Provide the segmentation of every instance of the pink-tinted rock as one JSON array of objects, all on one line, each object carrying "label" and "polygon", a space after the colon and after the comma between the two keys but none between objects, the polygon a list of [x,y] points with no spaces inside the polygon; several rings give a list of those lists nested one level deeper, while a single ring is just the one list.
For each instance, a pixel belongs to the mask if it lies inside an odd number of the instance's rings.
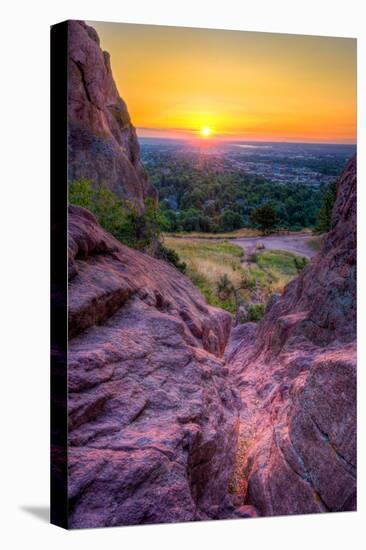
[{"label": "pink-tinted rock", "polygon": [[157,193],[148,180],[140,160],[139,147],[135,130],[131,122],[125,102],[121,98],[116,87],[111,70],[109,54],[101,50],[97,33],[93,28],[80,21],[68,21],[68,65],[69,69],[68,80],[68,157],[69,181],[84,178],[91,180],[96,184],[105,184],[118,195],[131,201],[141,210],[147,197],[156,198]]},{"label": "pink-tinted rock", "polygon": [[245,472],[245,481],[241,487],[243,501],[255,505],[261,515],[272,515],[348,510],[356,508],[356,208],[356,160],[354,157],[347,165],[338,183],[336,204],[333,213],[333,227],[324,240],[321,251],[294,281],[287,286],[282,297],[274,301],[257,329],[251,324],[236,327],[226,352],[229,368],[236,378],[236,384],[241,393],[242,406],[238,448],[246,448],[238,466]]},{"label": "pink-tinted rock", "polygon": [[[225,312],[208,306],[189,280],[170,265],[122,245],[99,227],[93,215],[79,207],[69,207],[69,338],[68,375],[70,527],[86,527],[316,512],[356,509],[356,450],[355,386],[356,160],[351,160],[339,181],[332,229],[325,239],[320,253],[286,289],[282,297],[271,300],[262,324],[247,323],[234,328],[228,344],[232,318]],[[69,22],[69,179],[88,178],[97,184],[105,183],[120,196],[130,199],[142,210],[145,197],[156,197],[140,163],[137,138],[123,100],[119,96],[111,72],[108,54],[101,50],[96,32],[83,22]]]},{"label": "pink-tinted rock", "polygon": [[230,381],[222,357],[230,333],[231,319],[229,314],[206,305],[201,295],[187,278],[170,265],[122,245],[98,226],[93,216],[83,209],[71,206],[69,213],[70,287],[69,292],[70,332],[68,383],[69,387],[69,465],[70,527],[83,527],[194,520],[225,516],[234,509],[227,494],[236,447],[239,402],[237,393]]}]

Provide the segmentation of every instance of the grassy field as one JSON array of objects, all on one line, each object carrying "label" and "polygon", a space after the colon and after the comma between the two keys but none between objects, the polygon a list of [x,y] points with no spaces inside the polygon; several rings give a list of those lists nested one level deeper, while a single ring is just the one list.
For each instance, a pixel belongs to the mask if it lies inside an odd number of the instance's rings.
[{"label": "grassy field", "polygon": [[267,301],[272,293],[281,292],[286,284],[298,274],[294,260],[296,256],[288,252],[276,250],[263,250],[252,256],[250,262],[244,260],[244,252],[242,248],[227,241],[214,242],[209,240],[201,241],[166,236],[164,240],[166,246],[175,250],[187,265],[187,274],[205,297],[209,304],[220,307],[234,314],[240,305],[244,305],[249,312],[250,317],[260,316]]},{"label": "grassy field", "polygon": [[238,230],[230,232],[222,233],[192,232],[188,232],[166,233],[165,236],[167,238],[197,238],[210,240],[221,239],[228,239],[244,237],[253,237],[261,235],[260,231],[253,229],[247,228],[243,228]]}]

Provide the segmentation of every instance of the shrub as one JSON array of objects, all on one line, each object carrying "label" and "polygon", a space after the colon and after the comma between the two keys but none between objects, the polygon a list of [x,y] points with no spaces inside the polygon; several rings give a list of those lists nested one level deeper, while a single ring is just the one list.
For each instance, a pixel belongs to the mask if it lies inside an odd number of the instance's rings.
[{"label": "shrub", "polygon": [[177,269],[183,273],[185,273],[188,265],[184,262],[182,262],[177,252],[173,249],[167,247],[160,243],[159,242],[158,254],[157,252],[158,257],[174,265]]},{"label": "shrub", "polygon": [[308,263],[308,259],[305,257],[294,257],[294,259],[293,259],[295,267],[298,273],[300,273]]},{"label": "shrub", "polygon": [[217,282],[217,291],[220,298],[224,300],[228,299],[233,292],[234,288],[232,283],[230,279],[226,273],[221,276]]},{"label": "shrub", "polygon": [[249,273],[244,273],[242,276],[239,287],[244,290],[253,290],[256,286],[256,279],[248,274]]},{"label": "shrub", "polygon": [[195,265],[189,265],[187,268],[187,274],[193,283],[200,291],[203,295],[209,305],[222,308],[231,313],[234,314],[236,310],[236,306],[235,301],[232,295],[223,299],[216,294],[214,285],[211,282],[208,277],[199,271]]},{"label": "shrub", "polygon": [[198,287],[203,294],[205,295],[209,293],[212,294],[212,291],[209,279],[208,280],[207,276],[199,271],[196,265],[191,265],[189,268],[189,276],[194,285]]},{"label": "shrub", "polygon": [[90,209],[90,205],[92,204],[95,191],[92,186],[92,181],[85,179],[80,179],[72,182],[69,187],[69,203],[77,205],[86,208]]},{"label": "shrub", "polygon": [[81,206],[90,210],[96,217],[101,226],[113,235],[122,243],[134,248],[141,249],[147,249],[160,235],[161,227],[164,227],[165,219],[156,203],[153,199],[149,198],[145,201],[145,208],[143,212],[139,212],[135,205],[130,201],[124,200],[118,197],[105,185],[94,186],[92,181],[84,179],[72,181],[69,187],[69,203]]},{"label": "shrub", "polygon": [[251,321],[257,322],[261,320],[263,318],[265,310],[265,305],[263,304],[253,304],[248,307],[248,320]]}]

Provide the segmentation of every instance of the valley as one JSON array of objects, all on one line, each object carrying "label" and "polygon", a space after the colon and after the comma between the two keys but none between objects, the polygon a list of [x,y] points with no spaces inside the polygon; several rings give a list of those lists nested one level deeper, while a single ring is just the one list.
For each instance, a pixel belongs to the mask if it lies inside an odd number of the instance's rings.
[{"label": "valley", "polygon": [[254,231],[259,228],[252,216],[255,211],[268,204],[273,210],[273,221],[268,224],[265,231],[282,230],[297,231],[316,228],[323,197],[330,185],[335,182],[345,163],[355,152],[355,145],[338,145],[295,143],[255,143],[218,141],[212,138],[205,140],[180,140],[144,138],[140,140],[142,158],[150,180],[159,193],[160,207],[166,219],[165,231],[180,232],[224,233],[243,230]]}]

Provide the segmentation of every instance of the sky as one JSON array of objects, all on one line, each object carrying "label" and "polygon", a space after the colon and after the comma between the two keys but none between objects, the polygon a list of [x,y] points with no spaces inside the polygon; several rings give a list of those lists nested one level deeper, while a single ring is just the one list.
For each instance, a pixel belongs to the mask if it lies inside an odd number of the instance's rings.
[{"label": "sky", "polygon": [[87,22],[98,31],[102,48],[110,53],[113,74],[121,97],[126,101],[132,120],[140,136],[230,139],[253,141],[279,141],[345,143],[356,143],[356,39],[338,38],[170,27],[115,23]]}]

